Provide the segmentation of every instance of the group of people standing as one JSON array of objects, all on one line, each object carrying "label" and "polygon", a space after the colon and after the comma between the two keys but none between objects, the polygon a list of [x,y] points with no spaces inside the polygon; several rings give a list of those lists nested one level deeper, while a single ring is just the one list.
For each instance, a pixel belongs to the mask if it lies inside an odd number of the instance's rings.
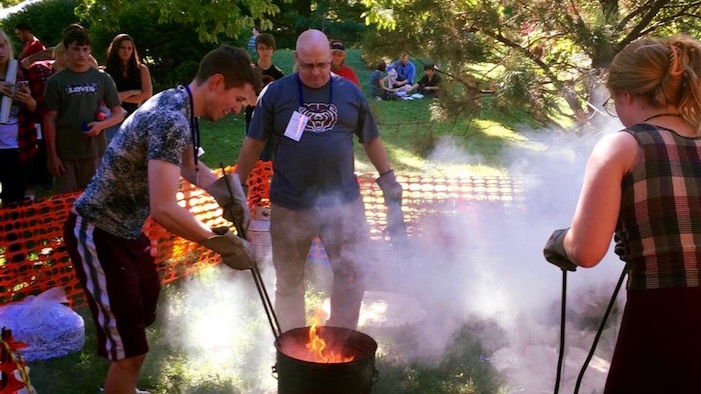
[{"label": "group of people standing", "polygon": [[[148,69],[139,59],[133,39],[124,33],[116,36],[108,48],[104,71],[99,68],[92,54],[91,40],[87,30],[76,23],[65,29],[61,42],[51,49],[46,49],[27,24],[19,23],[15,30],[16,35],[24,44],[24,50],[19,58],[14,60],[11,39],[0,30],[0,91],[3,95],[2,110],[10,116],[0,117],[0,179],[0,203],[5,204],[24,201],[28,186],[50,188],[57,193],[62,193],[82,190],[94,175],[100,160],[106,149],[108,138],[113,137],[121,121],[141,103],[152,95],[152,84]],[[110,129],[114,131],[108,136],[105,130]]]},{"label": "group of people standing", "polygon": [[[243,236],[251,219],[246,197],[248,176],[270,140],[275,172],[270,189],[271,213],[270,226],[275,272],[275,306],[282,330],[306,326],[304,299],[304,267],[312,240],[319,235],[327,250],[334,274],[329,325],[356,328],[364,287],[363,264],[369,233],[354,167],[353,138],[357,138],[380,175],[377,180],[387,202],[401,202],[402,189],[392,171],[366,98],[358,85],[332,72],[332,46],[323,32],[309,29],[298,37],[295,54],[296,72],[285,77],[271,62],[275,44],[270,35],[258,34],[254,42],[258,57],[254,68],[246,50],[225,45],[206,54],[192,83],[166,90],[150,98],[125,120],[107,150],[94,177],[73,206],[64,227],[65,243],[93,314],[98,342],[98,354],[111,361],[104,388],[105,393],[133,393],[147,351],[146,328],[155,321],[160,284],[147,237],[141,231],[148,216],[169,231],[221,255],[223,263],[234,269],[250,269],[256,261],[255,251],[248,242],[225,229],[210,229],[177,201],[181,177],[206,191],[222,206],[224,217],[235,223]],[[239,113],[246,105],[256,107],[251,113],[235,173],[218,178],[198,159],[199,139],[198,119],[203,116],[215,122],[230,113]]]}]

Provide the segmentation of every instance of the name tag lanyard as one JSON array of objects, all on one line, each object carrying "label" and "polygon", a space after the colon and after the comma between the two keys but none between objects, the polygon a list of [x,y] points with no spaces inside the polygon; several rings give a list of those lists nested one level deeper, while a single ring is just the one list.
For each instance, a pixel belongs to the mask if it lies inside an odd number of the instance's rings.
[{"label": "name tag lanyard", "polygon": [[[297,79],[296,77],[297,82],[298,92],[299,108],[305,108],[306,106],[304,100],[303,93],[303,89],[300,77],[299,78],[299,73],[297,73]],[[331,77],[329,80],[329,104],[333,104],[333,80]]]},{"label": "name tag lanyard", "polygon": [[198,158],[198,154],[200,147],[200,135],[198,119],[194,114],[194,102],[192,94],[189,85],[185,87],[189,98],[190,110],[190,122],[191,132],[193,144],[193,149],[195,168],[195,180],[196,186],[199,186],[199,177]]}]

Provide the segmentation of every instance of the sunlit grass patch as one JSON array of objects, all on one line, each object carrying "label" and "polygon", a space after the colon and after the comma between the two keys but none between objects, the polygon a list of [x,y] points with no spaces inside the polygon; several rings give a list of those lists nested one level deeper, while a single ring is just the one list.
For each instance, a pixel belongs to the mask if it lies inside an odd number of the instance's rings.
[{"label": "sunlit grass patch", "polygon": [[474,122],[475,126],[483,133],[488,136],[502,139],[507,140],[518,140],[522,141],[528,139],[520,134],[515,131],[515,130],[505,126],[502,124],[494,121],[481,119],[475,119]]}]

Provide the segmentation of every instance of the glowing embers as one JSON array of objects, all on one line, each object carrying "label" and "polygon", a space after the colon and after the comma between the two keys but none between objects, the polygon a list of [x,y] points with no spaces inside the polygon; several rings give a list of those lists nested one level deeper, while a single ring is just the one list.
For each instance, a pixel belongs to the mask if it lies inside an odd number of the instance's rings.
[{"label": "glowing embers", "polygon": [[319,323],[319,318],[313,318],[311,327],[309,329],[309,341],[306,345],[306,349],[308,350],[308,356],[303,358],[306,361],[321,363],[343,363],[353,361],[356,356],[344,356],[341,352],[327,346],[326,341],[317,334],[317,330]]}]

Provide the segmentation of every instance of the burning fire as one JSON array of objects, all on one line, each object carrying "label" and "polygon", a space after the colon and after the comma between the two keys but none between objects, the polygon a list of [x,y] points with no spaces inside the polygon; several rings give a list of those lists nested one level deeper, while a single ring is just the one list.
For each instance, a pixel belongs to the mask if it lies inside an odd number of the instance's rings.
[{"label": "burning fire", "polygon": [[346,357],[340,353],[327,348],[326,342],[317,333],[317,328],[319,324],[319,319],[315,317],[312,320],[312,324],[309,330],[309,342],[305,345],[314,362],[321,363],[342,363],[349,362],[354,360],[354,356]]}]

